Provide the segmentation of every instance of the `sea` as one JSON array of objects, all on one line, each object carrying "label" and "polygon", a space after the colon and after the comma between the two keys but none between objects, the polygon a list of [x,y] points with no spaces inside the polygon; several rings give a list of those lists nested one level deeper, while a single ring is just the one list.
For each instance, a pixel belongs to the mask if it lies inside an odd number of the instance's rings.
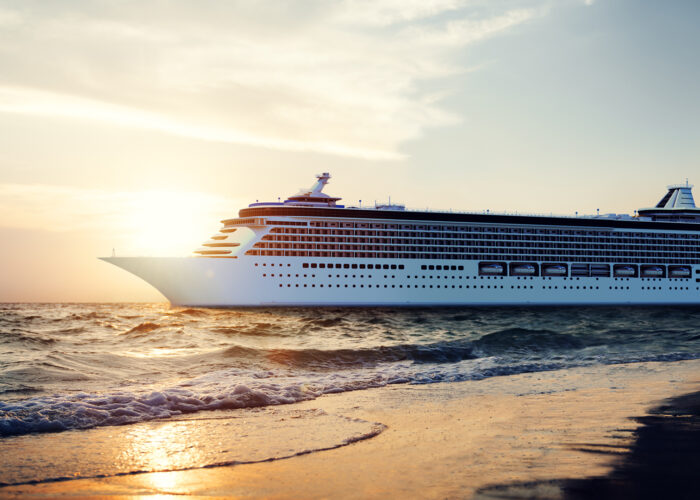
[{"label": "sea", "polygon": [[294,308],[216,309],[171,307],[167,304],[0,304],[0,441],[23,435],[127,425],[223,410],[272,407],[310,400],[332,393],[362,390],[396,384],[435,384],[600,365],[656,361],[669,363],[700,358],[700,308],[671,307],[461,308]]}]

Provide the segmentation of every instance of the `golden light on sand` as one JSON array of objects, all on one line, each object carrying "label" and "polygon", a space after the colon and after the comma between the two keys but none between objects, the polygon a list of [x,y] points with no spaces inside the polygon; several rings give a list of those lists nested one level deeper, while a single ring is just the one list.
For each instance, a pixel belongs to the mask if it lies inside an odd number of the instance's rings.
[{"label": "golden light on sand", "polygon": [[119,458],[126,463],[128,468],[147,471],[160,471],[149,474],[138,476],[147,488],[159,494],[170,495],[188,493],[183,476],[175,472],[169,472],[200,466],[202,462],[202,452],[203,446],[195,429],[185,421],[171,421],[158,425],[136,426],[125,435],[127,444],[124,448]]},{"label": "golden light on sand", "polygon": [[[156,491],[168,492],[172,492],[177,488],[180,475],[176,473],[168,472],[162,472],[147,475],[146,478],[149,485],[151,487]],[[167,493],[162,496],[162,498],[170,498],[171,493]],[[155,497],[149,496],[149,498],[159,498],[161,495],[156,495]],[[175,493],[180,495],[180,492]]]}]

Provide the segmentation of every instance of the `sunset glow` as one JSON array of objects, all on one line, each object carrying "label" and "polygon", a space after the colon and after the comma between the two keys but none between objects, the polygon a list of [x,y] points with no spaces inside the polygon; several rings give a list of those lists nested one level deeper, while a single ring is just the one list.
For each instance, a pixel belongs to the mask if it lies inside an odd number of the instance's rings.
[{"label": "sunset glow", "polygon": [[121,222],[124,233],[123,241],[130,246],[124,250],[140,255],[156,255],[177,256],[188,255],[212,234],[218,231],[220,225],[219,220],[234,215],[236,211],[232,206],[226,212],[223,201],[196,193],[176,192],[155,192],[139,193],[128,201],[127,209]]},{"label": "sunset glow", "polygon": [[[172,2],[167,10],[152,2],[55,4],[0,0],[0,224],[5,279],[0,286],[2,300],[162,300],[161,296],[135,278],[120,277],[96,257],[108,255],[188,255],[219,229],[219,221],[255,201],[284,199],[319,172],[330,171],[333,177],[327,191],[349,205],[392,199],[410,208],[556,214],[629,212],[653,202],[668,184],[680,182],[697,170],[698,101],[694,86],[699,70],[687,57],[699,49],[691,5],[668,7],[590,0],[469,2],[465,0],[394,1],[334,0],[329,2],[233,4]],[[635,31],[619,20],[634,19]]]}]

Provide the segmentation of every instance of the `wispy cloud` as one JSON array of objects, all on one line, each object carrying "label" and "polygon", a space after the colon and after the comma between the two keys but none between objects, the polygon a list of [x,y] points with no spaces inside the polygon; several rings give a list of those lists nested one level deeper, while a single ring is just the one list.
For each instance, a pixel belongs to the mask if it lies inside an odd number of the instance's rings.
[{"label": "wispy cloud", "polygon": [[292,151],[310,151],[342,155],[346,155],[378,160],[393,160],[399,158],[400,154],[389,151],[366,149],[359,147],[349,147],[343,143],[308,140],[295,140],[249,133],[232,127],[207,125],[205,119],[201,124],[183,117],[174,117],[137,108],[131,108],[107,102],[30,89],[0,87],[0,112],[55,116],[91,120],[122,126],[159,131],[179,136],[208,141],[248,145]]},{"label": "wispy cloud", "polygon": [[464,0],[340,0],[299,2],[169,2],[166,7],[156,2],[76,2],[72,3],[10,2],[0,12],[0,68],[0,111],[88,119],[200,139],[299,151],[312,151],[377,159],[401,158],[400,144],[420,136],[426,128],[455,124],[461,118],[446,110],[425,83],[464,72],[461,54],[466,46],[506,32],[538,15],[538,0],[479,2]]}]

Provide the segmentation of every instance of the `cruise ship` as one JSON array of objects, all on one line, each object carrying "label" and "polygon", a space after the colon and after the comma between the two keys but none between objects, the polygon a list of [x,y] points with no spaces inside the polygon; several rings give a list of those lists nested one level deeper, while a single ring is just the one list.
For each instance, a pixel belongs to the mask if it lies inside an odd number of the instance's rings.
[{"label": "cruise ship", "polygon": [[322,173],[310,189],[301,191],[282,202],[254,203],[239,211],[238,217],[223,220],[219,232],[188,257],[108,257],[102,259],[128,271],[154,286],[174,305],[222,307],[245,306],[322,306],[533,305],[700,304],[700,209],[695,206],[690,184],[672,185],[656,206],[638,210],[635,216],[613,214],[567,217],[416,211],[391,203],[368,208],[339,205],[340,198],[323,193],[331,175]]}]

